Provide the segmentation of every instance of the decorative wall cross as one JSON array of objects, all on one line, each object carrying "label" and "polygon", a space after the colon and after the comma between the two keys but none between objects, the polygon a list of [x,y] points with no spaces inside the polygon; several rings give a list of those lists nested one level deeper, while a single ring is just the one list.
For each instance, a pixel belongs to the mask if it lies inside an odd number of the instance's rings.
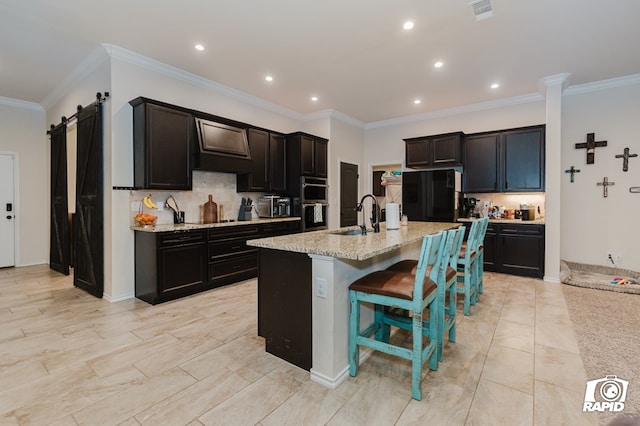
[{"label": "decorative wall cross", "polygon": [[570,182],[573,183],[574,181],[574,175],[575,173],[579,173],[581,171],[578,169],[574,169],[576,168],[572,165],[570,168],[570,169],[563,171],[566,173],[570,173]]},{"label": "decorative wall cross", "polygon": [[605,199],[608,195],[608,186],[611,186],[615,185],[615,182],[610,182],[608,181],[608,177],[605,176],[602,182],[598,182],[597,185],[598,186],[603,186],[603,197],[605,197]]},{"label": "decorative wall cross", "polygon": [[628,171],[628,159],[631,158],[636,157],[639,155],[637,154],[629,154],[629,149],[630,148],[626,147],[624,149],[624,153],[619,155],[615,155],[615,158],[623,158],[623,171],[626,172]]},{"label": "decorative wall cross", "polygon": [[607,146],[607,141],[595,141],[594,133],[587,133],[587,142],[583,143],[576,143],[574,148],[579,149],[586,148],[587,155],[586,160],[586,164],[594,164],[595,158],[595,147],[603,147]]}]

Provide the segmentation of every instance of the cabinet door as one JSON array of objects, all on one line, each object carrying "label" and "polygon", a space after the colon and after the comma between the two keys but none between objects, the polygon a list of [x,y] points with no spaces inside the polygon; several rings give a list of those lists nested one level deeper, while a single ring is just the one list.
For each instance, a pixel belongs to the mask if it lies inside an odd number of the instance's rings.
[{"label": "cabinet door", "polygon": [[307,176],[313,176],[315,172],[315,163],[314,148],[315,142],[314,138],[304,135],[300,135],[300,150],[301,156],[300,160],[301,164],[301,174]]},{"label": "cabinet door", "polygon": [[161,299],[170,297],[172,292],[188,291],[188,288],[203,287],[206,285],[206,268],[205,270],[207,250],[206,243],[202,243],[173,247],[166,247],[159,250],[159,269],[158,295]]},{"label": "cabinet door", "polygon": [[268,167],[269,171],[269,178],[268,180],[270,191],[281,192],[286,191],[286,179],[287,175],[286,162],[286,143],[284,135],[272,134],[271,133],[269,141],[269,163]]},{"label": "cabinet door", "polygon": [[463,174],[464,192],[474,193],[491,192],[497,192],[500,184],[499,179],[499,145],[500,133],[491,133],[489,134],[470,135],[465,138],[464,151],[464,170]]},{"label": "cabinet door", "polygon": [[412,140],[405,140],[406,167],[411,168],[423,168],[429,165],[429,157],[428,142],[426,138],[422,139]]},{"label": "cabinet door", "polygon": [[488,271],[496,271],[496,259],[497,231],[496,226],[498,225],[489,224],[486,232],[483,244],[484,246],[484,269]]},{"label": "cabinet door", "polygon": [[511,226],[503,225],[500,231],[499,240],[500,246],[499,271],[505,273],[523,276],[527,276],[542,277],[544,272],[544,226],[532,225]]},{"label": "cabinet door", "polygon": [[314,165],[315,169],[314,176],[326,178],[328,175],[328,143],[326,140],[322,140],[316,139],[314,149]]},{"label": "cabinet door", "polygon": [[[134,112],[134,128],[135,186],[152,189],[173,190],[177,189],[182,190],[191,189],[190,149],[189,149],[192,137],[193,118],[190,114],[180,111],[153,104],[146,104],[146,116],[142,117]],[[145,121],[146,135],[138,131],[143,124],[138,121]]]},{"label": "cabinet door", "polygon": [[269,154],[269,133],[265,131],[254,129],[249,129],[248,134],[248,139],[252,165],[251,171],[248,176],[248,186],[247,191],[268,191],[268,180],[267,169]]},{"label": "cabinet door", "polygon": [[449,135],[435,136],[429,139],[430,151],[430,165],[435,167],[436,166],[457,165],[461,164],[461,134],[453,134]]},{"label": "cabinet door", "polygon": [[508,192],[539,191],[544,191],[544,127],[537,127],[504,132],[503,137],[504,163],[504,190]]}]

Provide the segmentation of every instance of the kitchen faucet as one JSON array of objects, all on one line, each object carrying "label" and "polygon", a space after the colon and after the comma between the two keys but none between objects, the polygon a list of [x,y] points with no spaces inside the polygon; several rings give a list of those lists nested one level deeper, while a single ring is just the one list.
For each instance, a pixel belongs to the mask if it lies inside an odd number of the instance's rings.
[{"label": "kitchen faucet", "polygon": [[362,224],[360,227],[362,231],[362,235],[366,235],[366,225],[364,215],[363,203],[366,198],[372,198],[373,201],[372,206],[372,211],[371,224],[374,233],[380,233],[380,226],[379,222],[380,214],[380,209],[377,200],[375,196],[371,194],[366,194],[368,195],[363,196],[360,202],[356,204],[356,211],[358,212],[363,211],[363,219]]}]

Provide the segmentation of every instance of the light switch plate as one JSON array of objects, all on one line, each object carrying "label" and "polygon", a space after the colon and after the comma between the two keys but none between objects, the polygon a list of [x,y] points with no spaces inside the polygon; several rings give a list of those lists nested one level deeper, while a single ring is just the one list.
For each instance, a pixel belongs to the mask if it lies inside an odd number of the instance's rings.
[{"label": "light switch plate", "polygon": [[320,298],[325,298],[326,300],[327,294],[326,280],[323,278],[316,278],[316,296]]}]

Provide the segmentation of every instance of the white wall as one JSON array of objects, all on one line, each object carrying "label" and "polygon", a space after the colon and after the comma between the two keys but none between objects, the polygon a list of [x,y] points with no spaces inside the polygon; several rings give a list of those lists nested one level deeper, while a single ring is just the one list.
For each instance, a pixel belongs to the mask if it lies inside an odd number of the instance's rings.
[{"label": "white wall", "polygon": [[16,266],[22,266],[49,263],[49,219],[50,213],[49,192],[49,158],[46,154],[48,143],[44,110],[35,104],[0,98],[0,152],[14,154],[18,178],[18,192],[15,196],[17,250],[15,254]]},{"label": "white wall", "polygon": [[[629,186],[640,186],[640,157],[629,158],[629,171],[622,172],[622,159],[615,158],[615,154],[622,154],[625,147],[630,147],[630,153],[640,153],[640,78],[635,84],[584,93],[571,94],[569,89],[563,97],[562,160],[563,171],[573,166],[582,171],[575,175],[575,180],[572,184],[567,174],[562,181],[561,220],[561,258],[569,261],[612,266],[607,259],[607,253],[619,254],[622,258],[615,264],[626,269],[640,270],[640,253],[638,246],[640,231],[637,226],[640,209],[640,194],[629,193]],[[595,164],[586,165],[586,154],[584,149],[575,149],[575,143],[586,142],[586,133],[595,133],[596,140],[607,140],[608,146],[595,149]],[[616,185],[609,187],[609,195],[604,199],[602,188],[595,185],[606,176]]]}]

